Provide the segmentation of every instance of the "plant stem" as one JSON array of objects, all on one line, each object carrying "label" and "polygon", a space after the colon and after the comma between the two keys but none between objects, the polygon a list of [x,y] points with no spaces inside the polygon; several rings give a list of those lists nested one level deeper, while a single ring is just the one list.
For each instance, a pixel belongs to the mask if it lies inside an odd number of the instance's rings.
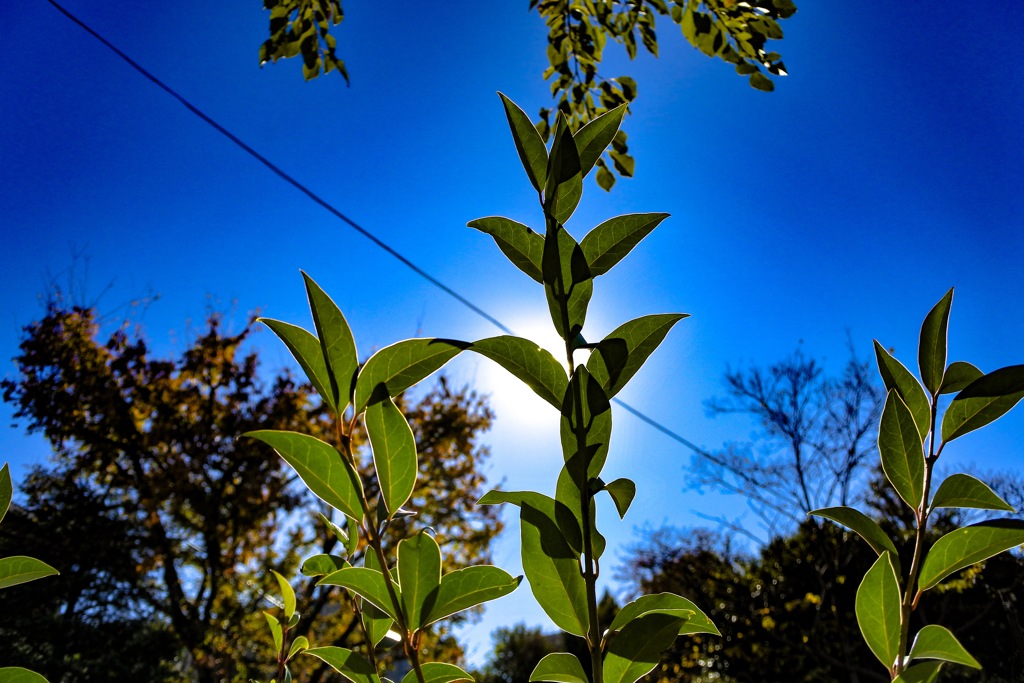
[{"label": "plant stem", "polygon": [[926,535],[929,512],[928,505],[931,481],[934,463],[937,458],[935,450],[935,426],[937,418],[936,398],[932,396],[931,409],[928,455],[925,459],[925,464],[923,490],[921,503],[915,512],[916,534],[914,552],[905,587],[901,607],[901,622],[898,657],[891,671],[893,680],[905,671],[905,663],[909,641],[910,616],[916,607],[918,594],[916,590],[917,579],[924,556],[924,543]]}]

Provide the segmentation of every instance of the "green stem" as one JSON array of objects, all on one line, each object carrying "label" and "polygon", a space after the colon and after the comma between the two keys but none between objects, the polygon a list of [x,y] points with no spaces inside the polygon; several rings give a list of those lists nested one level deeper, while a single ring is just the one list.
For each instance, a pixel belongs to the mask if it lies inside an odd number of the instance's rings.
[{"label": "green stem", "polygon": [[898,657],[892,668],[891,673],[893,680],[904,672],[909,641],[910,616],[916,607],[920,594],[916,589],[917,579],[924,556],[924,543],[926,535],[929,512],[928,505],[933,467],[938,455],[935,451],[935,427],[937,419],[937,407],[935,397],[932,397],[928,455],[925,459],[924,482],[922,500],[915,513],[916,525],[916,534],[914,552],[905,587],[901,605],[901,622]]},{"label": "green stem", "polygon": [[[417,677],[419,683],[425,683],[425,679],[418,661],[418,654],[413,644],[413,634],[408,628],[404,620],[403,608],[394,585],[389,566],[382,546],[383,535],[378,533],[369,502],[364,491],[360,490],[359,497],[364,516],[363,525],[369,547],[373,550],[377,558],[388,594],[398,620],[396,624],[401,635],[406,651]],[[358,474],[358,470],[356,466],[354,455],[351,449],[351,439],[347,438],[342,441],[346,456]],[[368,640],[368,650],[372,647]]]},{"label": "green stem", "polygon": [[[583,563],[581,571],[586,587],[589,627],[586,639],[591,659],[591,683],[603,683],[602,642],[596,591],[597,574],[593,546],[591,511],[592,493],[588,482],[589,462],[583,461],[579,479],[576,483],[580,491],[583,547]],[[566,336],[565,347],[570,378],[574,376],[576,368],[573,355],[573,340],[567,308],[568,295],[561,269],[559,268],[557,295],[562,326]],[[577,381],[574,386],[575,433],[577,453],[585,454],[587,449],[583,410],[583,397],[581,384]],[[557,239],[557,230],[562,229],[552,217],[547,216],[546,239]]]}]

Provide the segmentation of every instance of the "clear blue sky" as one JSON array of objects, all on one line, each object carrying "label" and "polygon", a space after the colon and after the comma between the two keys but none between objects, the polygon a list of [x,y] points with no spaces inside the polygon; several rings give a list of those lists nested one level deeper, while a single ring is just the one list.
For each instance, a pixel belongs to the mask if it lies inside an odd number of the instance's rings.
[{"label": "clear blue sky", "polygon": [[[780,47],[791,74],[772,95],[753,91],[726,66],[694,52],[669,22],[661,22],[662,57],[627,62],[612,48],[604,72],[635,76],[640,92],[626,125],[638,172],[608,195],[591,184],[569,228],[578,235],[616,213],[663,210],[674,215],[613,273],[597,283],[587,337],[598,338],[625,320],[648,312],[690,312],[622,397],[691,440],[710,449],[750,435],[751,423],[705,417],[702,402],[718,393],[725,364],[771,364],[799,344],[837,371],[844,360],[847,329],[863,356],[875,337],[913,367],[920,319],[949,286],[957,286],[950,339],[951,358],[973,361],[984,370],[1024,362],[1024,130],[1024,95],[1012,45],[1024,23],[1014,4],[994,3],[979,12],[944,3],[892,5],[877,13],[854,12],[849,4],[804,2]],[[161,295],[142,318],[149,337],[162,353],[184,349],[188,319],[199,326],[209,298],[235,308],[236,325],[252,310],[298,323],[309,320],[297,270],[310,272],[345,310],[363,352],[417,334],[475,339],[497,332],[268,172],[41,0],[0,5],[7,40],[0,76],[0,374],[11,375],[21,327],[39,315],[38,295],[79,249],[88,254],[88,289],[111,307],[152,290]],[[518,163],[495,92],[501,89],[531,113],[549,103],[543,23],[520,2],[448,3],[435,12],[350,0],[338,37],[353,80],[349,89],[334,75],[304,84],[297,61],[258,69],[257,50],[267,26],[258,3],[183,2],[151,6],[69,3],[71,10],[225,126],[370,230],[516,330],[532,335],[547,323],[541,290],[505,262],[487,237],[463,227],[468,219],[499,213],[538,226],[535,197]],[[696,524],[695,511],[719,512],[738,502],[683,492],[689,452],[623,413],[618,415],[608,474],[634,476],[641,492],[624,524],[605,516],[614,557],[640,524]],[[494,454],[490,475],[510,487],[551,488],[559,463],[555,415],[538,398],[510,391],[499,373],[475,356],[453,364],[451,374],[493,395],[499,422],[489,437]],[[1024,409],[963,441],[948,459],[991,468],[1020,463]],[[502,612],[545,624],[525,586],[470,633],[471,658],[479,662]],[[47,453],[44,445],[9,426],[10,409],[0,405],[0,445],[16,472]],[[517,570],[517,534],[513,527],[496,549],[496,563]],[[291,362],[269,334],[256,340],[270,370]]]}]

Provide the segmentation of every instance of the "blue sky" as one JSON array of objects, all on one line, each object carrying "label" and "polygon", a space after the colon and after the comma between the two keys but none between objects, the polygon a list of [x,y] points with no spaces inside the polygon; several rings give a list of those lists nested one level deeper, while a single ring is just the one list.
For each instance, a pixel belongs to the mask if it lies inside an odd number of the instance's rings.
[{"label": "blue sky", "polygon": [[[701,403],[718,393],[725,366],[774,363],[799,345],[837,372],[844,360],[847,329],[862,356],[875,337],[913,367],[920,321],[947,289],[956,285],[950,336],[951,359],[971,360],[985,371],[1024,361],[1024,172],[1024,89],[1006,38],[1021,34],[1024,20],[1012,5],[995,3],[978,13],[947,4],[897,4],[873,15],[840,3],[808,3],[789,21],[780,48],[791,74],[770,95],[753,91],[727,67],[692,50],[670,22],[660,22],[661,57],[627,61],[611,48],[604,72],[635,77],[640,94],[626,123],[637,174],[606,194],[591,183],[568,228],[577,235],[619,212],[666,211],[673,215],[613,272],[597,283],[586,336],[597,339],[625,320],[650,312],[690,312],[622,397],[704,448],[748,437],[755,426],[741,419],[707,419]],[[0,374],[11,375],[21,327],[38,316],[48,274],[63,271],[78,250],[88,255],[88,290],[110,308],[151,291],[161,296],[142,316],[148,336],[160,352],[181,351],[210,304],[232,309],[238,326],[249,311],[304,324],[309,320],[298,268],[308,271],[342,306],[364,352],[416,334],[473,339],[498,333],[267,171],[41,0],[0,6],[8,44],[0,75],[0,292]],[[337,35],[353,81],[349,89],[334,75],[305,84],[294,61],[258,69],[257,51],[267,25],[258,3],[183,2],[154,6],[68,4],[68,8],[234,133],[432,274],[526,336],[545,331],[546,309],[540,288],[507,264],[486,236],[463,227],[472,218],[499,213],[538,226],[536,199],[515,155],[495,91],[502,90],[531,113],[549,104],[543,22],[521,2],[451,3],[435,14],[352,0]],[[617,416],[608,474],[636,478],[639,501],[623,524],[603,516],[616,555],[637,526],[699,523],[693,512],[719,513],[739,503],[684,491],[689,452],[623,413]],[[491,435],[491,477],[513,488],[551,489],[559,463],[554,410],[509,382],[485,361],[474,357],[457,360],[449,374],[492,394],[499,421]],[[1024,438],[1024,408],[964,440],[944,458],[985,468],[1017,467]],[[546,624],[524,586],[470,634],[471,657],[480,660],[502,612]],[[44,445],[11,427],[8,406],[0,406],[0,444],[16,472],[47,453]],[[256,339],[269,371],[292,362],[268,333]],[[515,523],[496,550],[496,562],[514,571],[519,564]]]}]

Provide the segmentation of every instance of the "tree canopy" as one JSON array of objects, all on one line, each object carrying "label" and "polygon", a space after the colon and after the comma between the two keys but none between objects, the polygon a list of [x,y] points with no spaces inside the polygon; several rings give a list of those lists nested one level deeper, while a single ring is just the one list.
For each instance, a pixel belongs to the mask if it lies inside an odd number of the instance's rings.
[{"label": "tree canopy", "polygon": [[[550,139],[555,111],[564,113],[572,133],[600,115],[637,98],[637,82],[628,76],[610,76],[600,70],[608,44],[620,44],[630,60],[636,57],[641,47],[654,56],[659,55],[658,20],[672,22],[695,49],[733,65],[736,73],[748,78],[751,86],[762,91],[774,90],[773,78],[787,75],[781,55],[772,50],[768,42],[784,38],[780,21],[791,17],[798,9],[791,0],[529,0],[529,11],[537,11],[547,27],[547,56],[549,64],[542,77],[550,83],[554,106],[540,108],[536,126],[545,140]],[[348,83],[350,75],[339,53],[335,27],[345,19],[341,0],[263,0],[264,9],[270,11],[268,36],[259,49],[260,64],[301,56],[303,76],[308,80],[335,71]],[[596,182],[607,191],[616,179],[610,167],[621,176],[632,177],[635,163],[628,151],[627,134],[620,130],[606,156],[597,161]]]},{"label": "tree canopy", "polygon": [[[201,682],[261,676],[267,667],[261,609],[268,607],[266,578],[271,567],[290,577],[296,573],[301,554],[315,547],[326,553],[336,541],[321,523],[315,537],[294,529],[289,520],[326,508],[294,484],[294,475],[271,449],[239,435],[262,428],[324,430],[323,409],[310,390],[284,373],[263,382],[257,355],[245,345],[253,330],[251,322],[232,335],[218,315],[209,318],[206,329],[176,358],[156,358],[141,335],[123,326],[106,335],[93,310],[53,302],[40,320],[27,326],[16,362],[17,376],[2,381],[3,394],[30,432],[41,432],[55,450],[51,464],[36,467],[25,485],[25,499],[0,534],[0,546],[35,552],[62,572],[48,583],[0,594],[0,633],[20,663],[47,674],[52,681],[177,680],[192,670]],[[419,515],[435,529],[452,562],[488,561],[488,543],[502,528],[494,508],[472,508],[485,483],[479,467],[489,454],[477,439],[493,418],[485,402],[468,389],[454,390],[443,380],[407,409],[422,457]],[[335,610],[339,589],[314,588],[312,580],[300,593],[306,619],[299,630],[309,633],[316,616]],[[348,618],[318,620],[316,636],[321,643],[343,644],[359,636]],[[311,667],[299,673],[307,680],[318,680],[324,674]],[[440,633],[438,645],[459,651],[451,637]],[[29,629],[21,616],[26,611],[33,615]]]}]

